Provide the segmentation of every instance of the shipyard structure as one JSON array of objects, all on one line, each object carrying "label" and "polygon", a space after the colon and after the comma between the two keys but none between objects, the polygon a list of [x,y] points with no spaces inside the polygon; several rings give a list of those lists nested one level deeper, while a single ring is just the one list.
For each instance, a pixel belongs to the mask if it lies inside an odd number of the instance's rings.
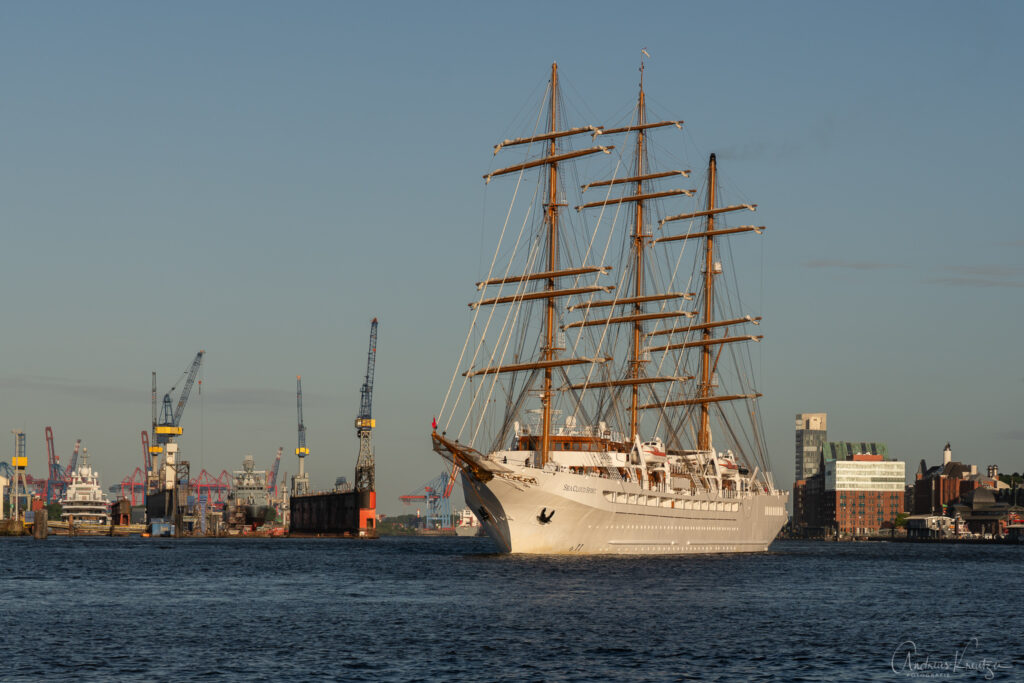
[{"label": "shipyard structure", "polygon": [[[259,470],[252,455],[246,455],[239,470],[215,477],[203,469],[194,479],[177,441],[183,435],[182,418],[194,385],[201,390],[199,375],[205,352],[200,350],[173,386],[158,400],[156,373],[152,377],[152,429],[141,431],[143,466],[108,490],[118,496],[113,502],[105,496],[84,448],[79,462],[79,439],[68,467],[62,467],[55,449],[52,428],[46,427],[49,472],[45,480],[28,475],[25,432],[15,430],[15,454],[10,463],[0,462],[0,466],[0,533],[23,534],[29,527],[43,539],[49,533],[80,535],[206,536],[241,535],[281,536],[288,532],[301,536],[335,536],[373,538],[377,536],[372,401],[378,320],[372,320],[366,376],[361,389],[360,409],[355,424],[359,445],[354,484],[339,476],[332,491],[311,491],[303,460],[309,455],[302,416],[301,377],[297,378],[298,435],[298,472],[287,487],[287,472],[279,488],[277,479],[283,448],[279,448],[271,469]],[[59,518],[46,510],[47,503],[63,506]]]},{"label": "shipyard structure", "polygon": [[[185,517],[194,517],[189,507],[190,463],[179,458],[179,451],[176,439],[184,433],[181,424],[183,413],[200,369],[205,352],[200,349],[183,376],[184,380],[176,403],[171,399],[181,379],[164,395],[158,415],[156,372],[152,377],[152,426],[153,444],[149,446],[148,439],[143,438],[146,475],[145,498],[146,518],[152,528],[172,530],[179,536],[186,526]],[[199,525],[205,528],[205,514]]]},{"label": "shipyard structure", "polygon": [[309,493],[303,460],[310,454],[305,439],[305,427],[302,420],[301,377],[298,378],[297,400],[299,423],[299,438],[296,454],[299,459],[299,476],[293,479],[290,503],[290,519],[289,534],[299,536],[335,536],[369,538],[377,538],[376,523],[375,465],[372,436],[375,422],[372,416],[372,398],[375,366],[378,320],[374,318],[371,325],[366,374],[360,393],[360,411],[354,422],[359,445],[354,484],[350,485],[340,478],[331,492]]}]

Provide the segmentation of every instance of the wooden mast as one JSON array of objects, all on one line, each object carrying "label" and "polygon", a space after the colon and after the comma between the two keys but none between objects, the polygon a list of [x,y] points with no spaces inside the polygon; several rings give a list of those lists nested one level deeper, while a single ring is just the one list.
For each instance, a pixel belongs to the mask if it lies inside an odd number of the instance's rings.
[{"label": "wooden mast", "polygon": [[[557,249],[558,245],[557,222],[558,215],[557,206],[557,162],[551,162],[549,166],[548,201],[546,209],[548,225],[548,272],[558,271]],[[552,366],[544,367],[543,391],[541,396],[542,408],[542,428],[541,449],[539,466],[544,467],[547,463],[550,445],[552,388]],[[557,71],[557,63],[553,61],[551,69],[549,132],[552,136],[549,142],[549,157],[555,157],[557,149],[555,134],[557,130],[557,98],[558,94]],[[555,360],[555,297],[547,300],[546,313],[544,361],[549,363]],[[554,290],[556,285],[554,278],[548,278],[545,290]]]},{"label": "wooden mast", "polygon": [[709,450],[711,446],[710,419],[709,419],[711,387],[711,334],[714,270],[714,217],[716,186],[716,154],[711,154],[709,164],[707,211],[707,219],[705,251],[704,304],[704,326],[702,330],[702,340],[704,344],[701,351],[700,410],[700,429],[698,435],[698,450]]},{"label": "wooden mast", "polygon": [[[636,318],[633,328],[632,357],[630,372],[630,378],[635,381],[640,378],[642,322],[644,288],[644,235],[643,231],[644,209],[644,202],[641,197],[635,203],[635,226],[633,238],[633,247],[635,254],[635,279],[634,296],[637,300],[634,304],[634,314]],[[637,179],[635,188],[638,198],[643,194],[645,124],[646,124],[645,101],[643,86],[644,65],[641,59],[640,74],[640,86],[638,100],[636,155],[635,175]],[[634,382],[631,387],[630,420],[630,440],[634,439],[638,432],[638,400],[640,385]]]}]

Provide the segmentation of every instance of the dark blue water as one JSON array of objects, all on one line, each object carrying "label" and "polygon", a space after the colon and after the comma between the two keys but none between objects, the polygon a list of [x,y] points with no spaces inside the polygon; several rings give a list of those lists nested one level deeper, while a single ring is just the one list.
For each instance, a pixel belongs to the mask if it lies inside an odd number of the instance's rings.
[{"label": "dark blue water", "polygon": [[0,538],[0,680],[275,681],[346,680],[453,681],[872,680],[905,680],[912,671],[955,680],[1024,680],[1024,619],[1021,615],[1020,571],[1024,547],[778,542],[768,554],[673,558],[536,558],[495,555],[488,539],[390,538],[377,541],[274,539],[187,540],[51,538],[45,542]]}]

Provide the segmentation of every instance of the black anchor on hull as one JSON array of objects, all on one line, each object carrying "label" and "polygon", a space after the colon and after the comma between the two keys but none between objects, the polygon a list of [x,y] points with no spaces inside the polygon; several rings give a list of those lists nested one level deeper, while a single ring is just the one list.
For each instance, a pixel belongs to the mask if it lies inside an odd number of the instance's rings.
[{"label": "black anchor on hull", "polygon": [[480,506],[477,511],[478,518],[482,521],[486,521],[490,519],[490,515],[484,507]]},{"label": "black anchor on hull", "polygon": [[545,506],[537,517],[538,521],[542,524],[546,524],[550,522],[552,518],[555,513],[555,510],[553,510],[548,514]]}]

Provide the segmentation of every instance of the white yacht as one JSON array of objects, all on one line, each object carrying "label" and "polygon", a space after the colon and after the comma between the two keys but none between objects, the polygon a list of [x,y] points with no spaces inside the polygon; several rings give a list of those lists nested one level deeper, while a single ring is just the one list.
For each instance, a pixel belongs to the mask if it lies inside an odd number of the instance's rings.
[{"label": "white yacht", "polygon": [[61,521],[73,523],[76,529],[92,527],[108,527],[111,523],[110,502],[100,486],[97,472],[88,463],[88,450],[83,448],[81,461],[73,472],[65,496],[60,502],[62,508]]}]

